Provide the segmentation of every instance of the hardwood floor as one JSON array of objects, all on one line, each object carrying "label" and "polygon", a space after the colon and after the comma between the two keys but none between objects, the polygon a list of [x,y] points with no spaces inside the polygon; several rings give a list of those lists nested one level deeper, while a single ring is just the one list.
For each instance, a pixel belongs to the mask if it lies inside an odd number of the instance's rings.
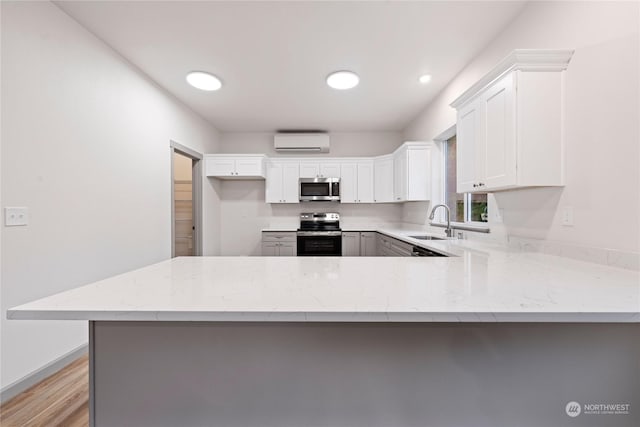
[{"label": "hardwood floor", "polygon": [[5,427],[51,427],[55,426],[66,427],[84,427],[88,426],[89,415],[88,410],[89,383],[88,376],[88,356],[83,356],[56,373],[30,388],[2,405],[0,412],[0,426]]}]

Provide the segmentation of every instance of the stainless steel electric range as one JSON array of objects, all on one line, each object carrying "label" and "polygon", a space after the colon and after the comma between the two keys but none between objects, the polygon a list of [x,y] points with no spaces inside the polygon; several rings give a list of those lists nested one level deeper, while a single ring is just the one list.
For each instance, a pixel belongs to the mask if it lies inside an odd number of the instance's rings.
[{"label": "stainless steel electric range", "polygon": [[300,227],[297,232],[297,256],[341,256],[342,252],[342,233],[340,228],[339,217],[339,213],[300,213]]}]

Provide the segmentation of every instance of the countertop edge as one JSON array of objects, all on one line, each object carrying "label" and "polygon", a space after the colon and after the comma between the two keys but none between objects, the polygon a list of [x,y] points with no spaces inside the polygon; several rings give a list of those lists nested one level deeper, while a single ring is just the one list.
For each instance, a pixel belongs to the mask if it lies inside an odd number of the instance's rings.
[{"label": "countertop edge", "polygon": [[6,317],[11,320],[72,320],[95,321],[151,321],[204,322],[268,322],[319,323],[326,322],[349,323],[361,322],[380,323],[531,323],[640,323],[640,312],[471,312],[425,312],[417,313],[395,312],[382,313],[364,312],[339,313],[323,312],[259,312],[149,311],[95,311],[17,310],[9,309]]}]

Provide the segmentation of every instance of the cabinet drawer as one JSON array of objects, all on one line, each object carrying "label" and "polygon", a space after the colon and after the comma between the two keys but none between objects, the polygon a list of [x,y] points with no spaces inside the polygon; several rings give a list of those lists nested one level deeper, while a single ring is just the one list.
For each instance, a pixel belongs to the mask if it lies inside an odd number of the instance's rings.
[{"label": "cabinet drawer", "polygon": [[296,242],[297,237],[296,232],[262,232],[262,242]]}]

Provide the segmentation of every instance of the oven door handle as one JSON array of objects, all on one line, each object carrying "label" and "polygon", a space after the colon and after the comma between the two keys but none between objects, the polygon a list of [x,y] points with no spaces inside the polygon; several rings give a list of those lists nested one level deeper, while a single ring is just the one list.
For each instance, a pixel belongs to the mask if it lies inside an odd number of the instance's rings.
[{"label": "oven door handle", "polygon": [[297,236],[305,237],[308,236],[328,237],[341,236],[343,232],[339,231],[297,231]]}]

